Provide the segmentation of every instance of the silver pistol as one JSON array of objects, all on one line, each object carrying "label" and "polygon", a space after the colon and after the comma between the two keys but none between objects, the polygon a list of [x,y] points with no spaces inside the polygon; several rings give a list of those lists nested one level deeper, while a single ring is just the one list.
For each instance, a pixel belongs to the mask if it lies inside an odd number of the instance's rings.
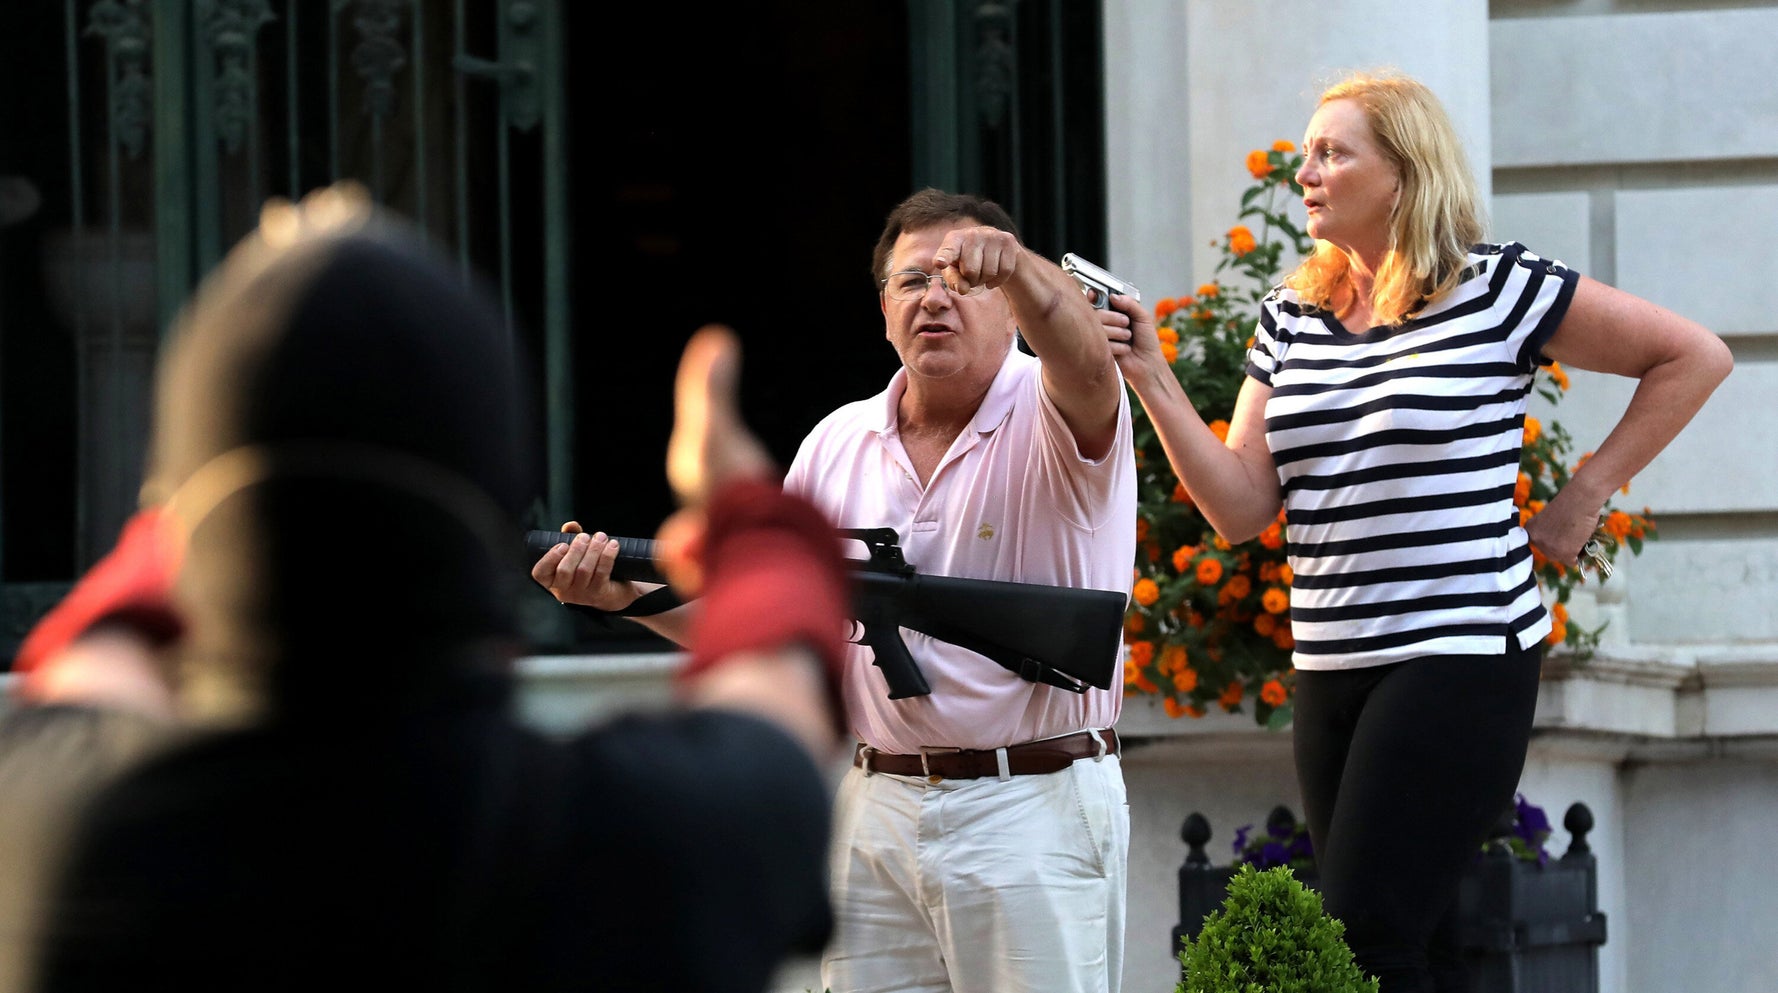
[{"label": "silver pistol", "polygon": [[1060,267],[1081,285],[1083,292],[1095,309],[1107,309],[1110,295],[1125,295],[1138,303],[1141,298],[1137,287],[1097,265],[1084,259],[1073,253],[1067,253],[1062,258]]}]

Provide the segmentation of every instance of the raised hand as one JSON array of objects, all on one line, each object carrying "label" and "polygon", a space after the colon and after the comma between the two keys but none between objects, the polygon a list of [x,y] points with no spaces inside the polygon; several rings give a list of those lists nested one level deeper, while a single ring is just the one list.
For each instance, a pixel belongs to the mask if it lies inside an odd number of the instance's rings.
[{"label": "raised hand", "polygon": [[657,536],[657,557],[661,568],[678,592],[693,596],[703,586],[697,552],[706,526],[702,511],[712,495],[725,484],[741,480],[776,481],[776,466],[761,442],[746,427],[741,416],[738,397],[740,358],[740,343],[728,327],[707,324],[692,337],[684,350],[675,385],[675,424],[668,444],[667,477],[683,509],[664,522]]},{"label": "raised hand", "polygon": [[939,269],[948,289],[961,295],[968,295],[978,290],[998,288],[1009,280],[1017,270],[1024,251],[1017,238],[1011,233],[995,227],[983,225],[969,228],[961,228],[948,233],[933,257],[934,268]]}]

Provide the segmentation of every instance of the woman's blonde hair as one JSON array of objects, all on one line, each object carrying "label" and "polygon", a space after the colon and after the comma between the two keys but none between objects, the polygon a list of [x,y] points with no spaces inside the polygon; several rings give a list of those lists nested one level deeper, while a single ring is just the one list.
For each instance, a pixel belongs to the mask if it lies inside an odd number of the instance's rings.
[{"label": "woman's blonde hair", "polygon": [[[1389,242],[1370,294],[1374,325],[1397,325],[1459,282],[1471,247],[1482,240],[1485,230],[1478,188],[1455,129],[1437,97],[1422,82],[1391,71],[1353,73],[1323,90],[1317,106],[1339,99],[1353,99],[1363,111],[1384,154],[1395,165],[1400,179],[1400,196],[1389,220]],[[1337,292],[1348,279],[1349,260],[1346,254],[1325,241],[1317,241],[1313,252],[1284,281],[1308,303],[1330,309]]]}]

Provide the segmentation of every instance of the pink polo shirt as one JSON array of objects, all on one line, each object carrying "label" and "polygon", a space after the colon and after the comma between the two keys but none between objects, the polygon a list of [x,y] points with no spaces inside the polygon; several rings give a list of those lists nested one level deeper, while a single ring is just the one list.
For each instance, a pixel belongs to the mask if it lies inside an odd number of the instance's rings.
[{"label": "pink polo shirt", "polygon": [[[783,485],[827,510],[842,528],[894,527],[907,561],[923,574],[1129,591],[1135,552],[1136,487],[1128,396],[1121,388],[1117,433],[1108,455],[1094,462],[1082,458],[1058,409],[1042,388],[1039,360],[1013,347],[971,424],[958,436],[924,488],[917,479],[897,430],[897,408],[906,386],[906,370],[898,371],[882,394],[841,407],[821,421],[802,443]],[[887,753],[914,753],[922,746],[986,749],[1114,724],[1122,707],[1121,679],[1108,691],[1090,689],[1082,694],[1026,681],[977,653],[904,629],[903,638],[932,689],[931,695],[892,701],[869,648],[854,645],[848,658],[842,693],[853,731],[861,741]],[[862,558],[863,548],[855,544],[847,553]]]}]

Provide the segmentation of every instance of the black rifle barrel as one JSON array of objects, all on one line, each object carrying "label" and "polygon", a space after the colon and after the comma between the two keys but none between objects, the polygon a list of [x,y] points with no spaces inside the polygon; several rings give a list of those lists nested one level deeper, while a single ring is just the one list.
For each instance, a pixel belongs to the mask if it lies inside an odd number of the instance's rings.
[{"label": "black rifle barrel", "polygon": [[[618,555],[613,567],[612,578],[618,580],[630,580],[665,584],[666,580],[655,565],[655,542],[651,539],[612,536],[619,546]],[[539,557],[555,545],[571,542],[576,535],[572,533],[530,529],[525,536],[525,547]]]}]

